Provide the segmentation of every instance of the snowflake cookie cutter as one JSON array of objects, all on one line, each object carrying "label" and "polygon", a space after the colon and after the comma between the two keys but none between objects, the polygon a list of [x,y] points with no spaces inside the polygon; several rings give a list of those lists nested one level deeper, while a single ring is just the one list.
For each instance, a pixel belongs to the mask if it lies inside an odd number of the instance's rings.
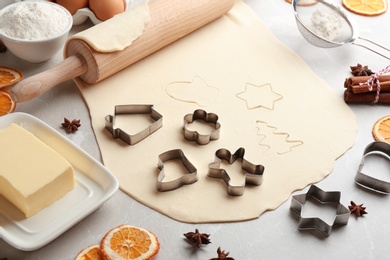
[{"label": "snowflake cookie cutter", "polygon": [[[197,174],[197,170],[191,162],[187,158],[184,153],[181,149],[173,149],[175,150],[170,150],[163,153],[159,155],[158,163],[158,167],[160,171],[157,180],[157,191],[169,191],[177,189],[184,185],[193,184],[198,180]],[[187,171],[184,175],[174,180],[165,182],[163,180],[165,177],[164,167],[164,163],[172,160],[179,160]]]},{"label": "snowflake cookie cutter", "polygon": [[[322,233],[325,236],[329,236],[333,228],[347,224],[349,219],[350,213],[349,209],[344,206],[340,203],[341,192],[335,191],[330,192],[324,191],[312,184],[311,186],[306,194],[294,195],[291,201],[290,209],[298,215],[299,219],[298,227],[300,231],[301,230],[315,229]],[[330,225],[321,219],[316,217],[305,218],[301,216],[302,210],[306,201],[311,197],[315,199],[322,204],[329,203],[336,203],[336,214],[332,224]]]},{"label": "snowflake cookie cutter", "polygon": [[[114,115],[107,115],[105,118],[105,127],[112,135],[114,139],[119,138],[125,142],[129,145],[133,145],[141,141],[162,127],[162,119],[163,119],[162,115],[153,109],[153,105],[141,105],[137,104],[135,105],[116,105],[115,108]],[[150,116],[155,121],[143,130],[135,134],[129,134],[121,129],[119,128],[114,128],[115,122],[115,116],[122,114],[150,114]]]},{"label": "snowflake cookie cutter", "polygon": [[380,155],[389,160],[390,158],[390,144],[385,142],[377,141],[371,143],[365,148],[362,159],[357,172],[355,176],[355,183],[365,188],[379,193],[386,194],[390,194],[390,183],[386,181],[378,179],[363,173],[363,169],[365,162],[366,157],[373,154]]},{"label": "snowflake cookie cutter", "polygon": [[[210,141],[219,139],[221,125],[218,121],[218,116],[213,113],[208,113],[201,109],[197,109],[192,114],[188,114],[184,116],[184,122],[183,126],[184,136],[186,140],[190,141],[194,141],[198,144],[203,145],[208,144]],[[192,123],[197,120],[201,120],[207,123],[213,124],[214,128],[209,134],[200,134],[199,132],[188,129],[188,125]]]},{"label": "snowflake cookie cutter", "polygon": [[[216,151],[215,156],[215,161],[209,164],[209,170],[208,175],[209,177],[222,179],[227,185],[227,191],[229,195],[235,196],[239,196],[243,195],[246,184],[260,186],[263,181],[264,165],[255,165],[244,159],[245,149],[241,147],[232,155],[229,150],[223,148]],[[240,159],[242,160],[241,164],[241,169],[245,171],[245,184],[241,185],[234,186],[229,183],[231,179],[229,175],[225,169],[221,169],[220,167],[222,160],[226,161],[231,164]]]}]

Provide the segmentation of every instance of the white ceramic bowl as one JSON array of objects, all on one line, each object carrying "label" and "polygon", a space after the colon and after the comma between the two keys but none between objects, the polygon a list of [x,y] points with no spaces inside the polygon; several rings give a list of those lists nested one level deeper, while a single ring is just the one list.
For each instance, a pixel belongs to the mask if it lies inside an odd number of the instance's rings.
[{"label": "white ceramic bowl", "polygon": [[[55,7],[64,10],[68,21],[66,28],[60,33],[53,37],[36,40],[29,40],[21,39],[10,37],[6,35],[0,31],[0,38],[9,50],[16,56],[22,59],[33,63],[37,63],[45,61],[51,58],[61,50],[62,50],[67,39],[68,35],[73,23],[72,19],[72,15],[66,9],[59,5],[50,2],[42,1],[39,4],[55,5]],[[18,2],[7,6],[0,10],[0,16],[15,5],[26,3],[27,2]]]}]

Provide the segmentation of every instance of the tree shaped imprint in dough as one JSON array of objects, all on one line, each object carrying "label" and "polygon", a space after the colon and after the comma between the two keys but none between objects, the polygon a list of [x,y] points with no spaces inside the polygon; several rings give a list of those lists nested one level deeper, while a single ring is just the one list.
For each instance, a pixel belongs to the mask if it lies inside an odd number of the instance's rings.
[{"label": "tree shaped imprint in dough", "polygon": [[290,135],[285,132],[279,132],[276,127],[268,125],[266,122],[261,121],[257,121],[256,126],[258,129],[257,134],[260,138],[259,145],[267,148],[264,154],[276,154],[280,155],[285,154],[292,151],[292,149],[303,144],[303,141],[297,140],[290,140]]},{"label": "tree shaped imprint in dough", "polygon": [[172,98],[184,102],[195,103],[203,107],[211,105],[214,101],[218,95],[219,89],[212,86],[208,86],[204,80],[198,76],[196,76],[190,81],[183,81],[173,82],[167,85],[165,89],[166,94]]},{"label": "tree shaped imprint in dough", "polygon": [[247,83],[243,92],[237,93],[237,97],[245,101],[246,105],[249,110],[262,107],[269,110],[273,110],[275,102],[284,98],[279,94],[273,91],[270,84],[266,84],[258,86],[248,83]]}]

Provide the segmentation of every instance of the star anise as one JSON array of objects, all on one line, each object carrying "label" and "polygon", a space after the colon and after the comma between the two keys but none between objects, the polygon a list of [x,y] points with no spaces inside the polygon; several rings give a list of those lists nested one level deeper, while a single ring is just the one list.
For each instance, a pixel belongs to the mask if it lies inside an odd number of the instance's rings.
[{"label": "star anise", "polygon": [[351,71],[352,75],[357,76],[369,76],[375,73],[368,68],[368,66],[362,66],[362,65],[358,63],[356,66],[350,66]]},{"label": "star anise", "polygon": [[190,232],[183,234],[187,239],[189,241],[192,243],[193,243],[199,248],[200,248],[202,244],[206,245],[212,242],[210,240],[209,238],[210,234],[200,233],[198,229],[195,229],[195,232]]},{"label": "star anise", "polygon": [[219,247],[218,247],[217,251],[218,257],[216,258],[212,258],[209,260],[234,260],[234,258],[228,256],[229,254],[229,252],[226,252]]},{"label": "star anise", "polygon": [[64,123],[62,123],[62,125],[66,130],[69,133],[76,131],[77,131],[80,126],[81,126],[80,121],[75,119],[71,121],[66,118],[64,118]]},{"label": "star anise", "polygon": [[357,205],[355,202],[351,201],[351,205],[349,207],[348,205],[350,212],[351,210],[351,214],[353,213],[358,217],[362,216],[364,214],[369,214],[365,211],[366,207],[363,207],[363,204]]}]

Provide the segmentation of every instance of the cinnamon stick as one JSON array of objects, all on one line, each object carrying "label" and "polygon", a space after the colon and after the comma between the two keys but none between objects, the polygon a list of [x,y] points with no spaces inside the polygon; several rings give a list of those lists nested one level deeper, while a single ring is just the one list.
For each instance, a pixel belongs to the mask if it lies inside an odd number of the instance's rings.
[{"label": "cinnamon stick", "polygon": [[[353,76],[347,79],[349,79],[351,83],[351,85],[360,85],[358,84],[363,83],[370,79],[373,76]],[[385,81],[390,81],[390,75],[382,75],[378,77],[378,78],[380,82]]]},{"label": "cinnamon stick", "polygon": [[[355,93],[361,93],[370,92],[369,88],[368,90],[368,85],[364,84],[365,85],[361,85],[359,84],[364,83],[372,77],[370,76],[356,76],[348,78],[347,78],[344,83],[344,87],[351,91]],[[390,93],[390,75],[383,75],[378,77],[381,87],[381,91],[385,91],[383,92],[389,91]],[[370,91],[376,91],[377,89],[377,84],[373,84],[373,89]]]},{"label": "cinnamon stick", "polygon": [[[376,97],[377,93],[376,91],[363,93],[353,93],[353,92],[349,90],[345,90],[344,95],[344,101],[347,103],[373,103]],[[380,92],[379,97],[379,99],[377,103],[390,104],[390,92]]]},{"label": "cinnamon stick", "polygon": [[[361,93],[370,92],[368,85],[353,85],[351,88],[352,92],[355,93]],[[381,90],[381,92],[390,92],[390,81],[383,81],[385,82],[380,82]],[[372,91],[376,92],[377,90],[377,84],[373,84]]]}]

